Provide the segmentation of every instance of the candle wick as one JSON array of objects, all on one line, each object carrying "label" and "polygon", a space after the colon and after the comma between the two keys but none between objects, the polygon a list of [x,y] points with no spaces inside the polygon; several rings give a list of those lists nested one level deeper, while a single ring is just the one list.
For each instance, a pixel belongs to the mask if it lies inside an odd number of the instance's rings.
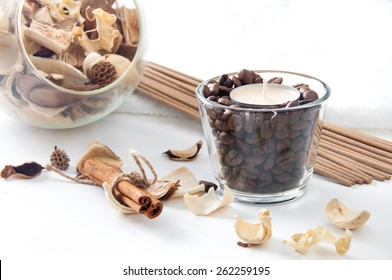
[{"label": "candle wick", "polygon": [[262,98],[263,100],[267,99],[267,82],[265,81],[263,81],[262,94]]}]

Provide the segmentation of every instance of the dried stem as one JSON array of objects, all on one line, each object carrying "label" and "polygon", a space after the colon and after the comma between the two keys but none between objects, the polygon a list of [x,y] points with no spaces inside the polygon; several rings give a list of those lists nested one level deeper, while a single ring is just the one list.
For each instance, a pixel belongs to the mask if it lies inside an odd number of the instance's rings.
[{"label": "dried stem", "polygon": [[45,167],[46,170],[55,172],[56,173],[65,178],[78,183],[83,184],[97,186],[101,186],[97,184],[90,180],[83,180],[73,177],[70,176],[66,174],[60,170],[48,164]]}]

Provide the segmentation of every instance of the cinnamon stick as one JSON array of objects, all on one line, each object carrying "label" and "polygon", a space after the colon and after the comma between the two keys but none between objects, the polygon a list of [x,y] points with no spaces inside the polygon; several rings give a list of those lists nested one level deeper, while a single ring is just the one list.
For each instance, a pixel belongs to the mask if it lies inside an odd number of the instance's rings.
[{"label": "cinnamon stick", "polygon": [[334,179],[338,182],[346,186],[350,187],[354,185],[354,181],[343,177],[331,170],[327,167],[323,168],[319,165],[317,163],[315,166],[315,172],[321,175],[329,178]]},{"label": "cinnamon stick", "polygon": [[[114,187],[117,192],[117,196],[122,202],[130,207],[137,212],[146,216],[151,219],[157,217],[161,213],[163,206],[161,202],[150,194],[145,190],[136,186],[125,180],[120,180]],[[84,164],[84,175],[88,176],[91,180],[98,184],[105,182],[113,185],[122,173],[121,169],[107,166],[100,162],[95,160],[89,159]]]}]

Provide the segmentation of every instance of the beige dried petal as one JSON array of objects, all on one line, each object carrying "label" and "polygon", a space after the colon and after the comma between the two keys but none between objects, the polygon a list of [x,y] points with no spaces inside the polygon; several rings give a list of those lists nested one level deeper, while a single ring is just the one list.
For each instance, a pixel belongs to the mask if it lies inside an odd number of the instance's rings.
[{"label": "beige dried petal", "polygon": [[8,75],[12,74],[16,72],[20,72],[23,68],[23,61],[22,56],[19,50],[18,44],[15,37],[10,33],[6,31],[0,31],[0,76],[4,75]]},{"label": "beige dried petal", "polygon": [[292,236],[292,240],[284,241],[289,245],[295,248],[296,251],[302,254],[306,253],[311,247],[317,244],[322,243],[329,243],[334,245],[337,253],[342,254],[346,254],[350,247],[352,235],[351,231],[347,229],[345,233],[345,236],[340,238],[336,238],[326,227],[322,226],[317,226],[315,230],[309,229],[306,233],[302,233],[296,234]]},{"label": "beige dried petal", "polygon": [[64,76],[62,87],[73,86],[83,86],[89,82],[89,79],[80,71],[74,67],[60,60],[48,58],[37,57],[33,56],[29,56],[31,61],[37,69],[47,73],[55,74],[59,74]]},{"label": "beige dried petal", "polygon": [[186,161],[193,160],[197,156],[199,152],[202,147],[203,143],[201,140],[200,140],[190,147],[190,148],[182,150],[178,150],[170,149],[164,153],[162,153],[167,155],[171,160],[180,161]]},{"label": "beige dried petal", "polygon": [[180,185],[178,189],[174,193],[173,197],[178,197],[182,196],[186,193],[190,194],[194,194],[198,192],[200,192],[204,190],[204,185],[199,185],[198,182],[197,178],[195,176],[188,168],[184,167],[181,167],[174,170],[168,174],[158,180],[161,181],[169,181],[167,182],[179,180],[180,181]]},{"label": "beige dried petal", "polygon": [[330,201],[327,205],[325,211],[327,216],[331,223],[343,229],[355,229],[361,226],[366,223],[370,216],[370,213],[366,211],[356,212],[353,211],[342,203],[336,198]]},{"label": "beige dried petal", "polygon": [[77,43],[81,45],[85,51],[86,55],[92,52],[98,52],[103,50],[110,53],[115,53],[122,41],[122,36],[118,29],[115,28],[117,18],[115,15],[108,13],[101,9],[96,9],[91,12],[95,15],[96,23],[96,30],[98,34],[98,39],[90,39],[81,27],[77,26],[74,27],[73,30],[74,37]]},{"label": "beige dried petal", "polygon": [[53,26],[54,22],[50,14],[49,8],[46,5],[38,10],[33,14],[33,19],[43,23],[46,23]]},{"label": "beige dried petal", "polygon": [[114,167],[119,168],[121,167],[123,163],[121,159],[108,147],[102,144],[98,141],[93,141],[89,146],[87,150],[83,156],[81,158],[77,164],[77,169],[79,173],[83,175],[84,173],[84,164],[87,160],[92,159],[102,163],[110,167]]},{"label": "beige dried petal", "polygon": [[235,229],[236,233],[240,239],[249,244],[261,244],[268,240],[272,235],[272,227],[270,213],[267,209],[261,209],[257,214],[260,223],[250,223],[238,217],[236,217]]},{"label": "beige dried petal", "polygon": [[138,213],[130,207],[127,206],[120,203],[115,197],[113,193],[113,186],[105,182],[102,185],[103,188],[105,192],[105,196],[114,209],[124,214],[133,214]]},{"label": "beige dried petal", "polygon": [[345,254],[349,250],[351,243],[353,232],[348,229],[347,228],[345,232],[346,234],[345,236],[338,239],[335,243],[336,251],[341,255]]},{"label": "beige dried petal", "polygon": [[214,188],[210,188],[208,192],[202,196],[192,195],[187,193],[182,197],[184,197],[184,201],[188,209],[192,211],[196,215],[205,216],[210,214],[216,210],[229,204],[234,201],[234,198],[231,190],[227,186],[224,190],[223,196],[221,197],[218,196],[215,191]]},{"label": "beige dried petal", "polygon": [[159,179],[146,189],[147,193],[148,192],[155,197],[162,200],[166,200],[171,198],[180,185],[180,180],[172,181],[166,181]]}]

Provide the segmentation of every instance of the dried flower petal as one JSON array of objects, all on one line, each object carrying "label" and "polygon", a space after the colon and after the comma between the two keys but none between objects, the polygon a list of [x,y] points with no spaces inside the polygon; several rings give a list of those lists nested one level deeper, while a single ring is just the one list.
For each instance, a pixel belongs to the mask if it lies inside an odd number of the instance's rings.
[{"label": "dried flower petal", "polygon": [[311,247],[319,243],[327,243],[334,244],[337,253],[341,254],[345,254],[349,250],[353,233],[350,230],[346,229],[345,236],[340,238],[336,238],[326,227],[322,226],[317,226],[315,230],[309,229],[306,233],[302,233],[296,234],[292,236],[292,240],[284,241],[289,245],[295,248],[296,251],[302,254],[306,253]]},{"label": "dried flower petal", "polygon": [[188,161],[194,159],[198,154],[203,144],[204,143],[200,140],[199,140],[191,147],[187,149],[183,150],[175,150],[171,149],[163,153],[164,154],[168,155],[168,156],[171,160],[180,161]]},{"label": "dried flower petal", "polygon": [[244,241],[249,244],[261,244],[268,240],[272,235],[272,229],[270,213],[267,209],[261,209],[257,214],[260,223],[253,224],[255,223],[250,223],[238,217],[236,217],[235,229],[238,237]]},{"label": "dried flower petal", "polygon": [[224,190],[223,197],[219,198],[213,188],[209,189],[208,193],[204,194],[203,196],[191,195],[187,193],[184,196],[184,201],[188,209],[190,209],[195,215],[204,216],[208,215],[216,210],[229,204],[234,201],[234,198],[231,190],[227,186]]},{"label": "dried flower petal", "polygon": [[110,167],[115,167],[119,168],[121,167],[123,163],[121,159],[108,147],[102,144],[98,141],[93,141],[89,146],[87,150],[83,156],[81,158],[77,164],[77,169],[79,173],[83,175],[84,165],[84,164],[87,160],[92,159],[104,164]]},{"label": "dried flower petal", "polygon": [[366,211],[356,212],[353,211],[342,203],[336,198],[330,201],[327,205],[325,211],[327,216],[331,223],[343,229],[355,229],[361,226],[366,223],[370,216],[370,213]]},{"label": "dried flower petal", "polygon": [[15,176],[26,179],[30,179],[36,177],[41,174],[41,173],[44,168],[44,167],[39,164],[35,162],[29,162],[18,166],[6,165],[1,172],[1,177],[5,179],[6,179],[12,176]]}]

